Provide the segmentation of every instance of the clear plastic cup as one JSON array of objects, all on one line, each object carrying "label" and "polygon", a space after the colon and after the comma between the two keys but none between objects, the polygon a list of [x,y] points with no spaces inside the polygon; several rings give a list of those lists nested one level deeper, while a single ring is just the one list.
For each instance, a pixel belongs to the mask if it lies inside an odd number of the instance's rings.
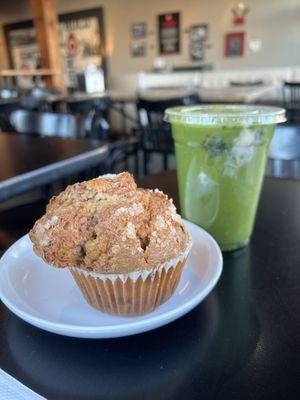
[{"label": "clear plastic cup", "polygon": [[211,233],[224,251],[237,249],[244,246],[249,242],[253,227],[267,160],[270,143],[274,132],[275,124],[285,121],[285,110],[281,108],[251,105],[223,105],[216,104],[168,108],[165,113],[165,120],[171,123],[172,133],[175,143],[176,158],[181,210],[183,217],[199,225]]}]

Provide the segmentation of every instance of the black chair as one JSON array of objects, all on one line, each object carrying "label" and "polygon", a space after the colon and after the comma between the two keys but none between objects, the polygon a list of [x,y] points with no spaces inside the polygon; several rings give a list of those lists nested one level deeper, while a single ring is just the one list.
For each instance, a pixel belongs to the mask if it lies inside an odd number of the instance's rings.
[{"label": "black chair", "polygon": [[31,89],[30,95],[36,98],[42,98],[44,99],[48,97],[46,96],[53,95],[57,95],[57,96],[61,95],[61,91],[55,88],[47,87],[43,87],[35,86],[35,87]]},{"label": "black chair", "polygon": [[0,99],[0,130],[3,131],[11,131],[12,128],[9,119],[10,113],[20,108],[20,103],[19,99],[15,98],[9,98],[5,99]]},{"label": "black chair", "polygon": [[4,88],[0,90],[0,98],[3,99],[13,99],[18,97],[18,93],[17,90],[6,88]]},{"label": "black chair", "polygon": [[86,138],[91,138],[103,141],[118,142],[123,144],[113,148],[107,163],[107,169],[111,172],[119,172],[125,169],[130,170],[130,160],[133,159],[133,170],[137,176],[139,173],[138,146],[139,144],[137,140],[125,134],[114,132],[111,128],[108,116],[109,116],[109,110],[114,107],[112,100],[107,96],[83,96],[74,94],[74,96],[70,96],[66,101],[67,111],[76,115],[82,119]]},{"label": "black chair", "polygon": [[283,89],[283,94],[284,106],[287,111],[287,119],[290,123],[297,122],[300,120],[300,82],[284,82]]},{"label": "black chair", "polygon": [[97,97],[75,98],[74,99],[70,98],[67,103],[67,108],[70,113],[81,116],[85,116],[89,124],[86,133],[87,137],[95,138],[101,140],[108,139],[110,135],[111,129],[110,124],[108,118],[108,112],[109,108],[112,104],[110,98],[106,96]]},{"label": "black chair", "polygon": [[27,134],[34,134],[44,136],[57,136],[67,138],[81,138],[84,134],[84,130],[82,122],[72,115],[66,114],[45,113],[22,110],[18,110],[11,113],[10,118],[10,122],[15,132]]},{"label": "black chair", "polygon": [[170,125],[163,121],[164,112],[167,108],[176,106],[196,104],[199,100],[198,96],[195,94],[191,94],[184,97],[158,100],[151,100],[140,97],[137,101],[137,111],[141,133],[141,147],[143,151],[144,174],[147,175],[149,172],[149,168],[150,156],[155,153],[161,155],[163,160],[163,169],[168,169],[168,160],[170,155],[174,153],[174,145],[171,132]]},{"label": "black chair", "polygon": [[267,175],[282,178],[295,178],[300,179],[300,125],[284,124],[276,127],[275,133],[270,146],[269,160],[267,170]]},{"label": "black chair", "polygon": [[52,112],[51,104],[48,101],[49,96],[53,95],[57,96],[61,94],[61,92],[54,88],[45,88],[37,86],[28,91],[26,94],[24,94],[20,102],[21,108],[28,111]]}]

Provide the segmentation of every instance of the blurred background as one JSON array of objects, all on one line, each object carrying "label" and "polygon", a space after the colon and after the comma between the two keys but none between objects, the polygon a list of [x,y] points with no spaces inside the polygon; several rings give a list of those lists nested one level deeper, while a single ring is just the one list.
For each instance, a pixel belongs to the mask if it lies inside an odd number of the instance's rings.
[{"label": "blurred background", "polygon": [[[0,209],[1,215],[0,244],[3,249],[25,231],[42,211],[49,198],[72,182],[91,178],[103,173],[128,170],[140,177],[176,167],[173,142],[169,126],[162,121],[164,110],[171,106],[204,103],[233,103],[269,105],[284,107],[287,111],[287,123],[278,127],[271,145],[267,174],[272,177],[298,179],[300,175],[300,54],[299,47],[300,25],[300,0],[249,0],[242,2],[227,0],[148,1],[144,0],[88,0],[84,2],[77,0],[0,0]],[[22,223],[18,223],[18,215],[22,215]]]}]

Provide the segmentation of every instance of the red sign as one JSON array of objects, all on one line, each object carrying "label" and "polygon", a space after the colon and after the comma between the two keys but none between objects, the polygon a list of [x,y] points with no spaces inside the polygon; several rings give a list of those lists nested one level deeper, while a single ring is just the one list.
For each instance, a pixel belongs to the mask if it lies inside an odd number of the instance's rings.
[{"label": "red sign", "polygon": [[70,56],[76,56],[79,50],[80,46],[80,41],[77,36],[73,33],[70,33],[68,37],[67,43],[67,47],[68,53]]},{"label": "red sign", "polygon": [[161,55],[167,55],[179,53],[180,49],[180,15],[177,11],[177,13],[169,13],[163,14],[158,16],[159,32],[159,51]]},{"label": "red sign", "polygon": [[225,35],[225,57],[236,57],[243,56],[244,54],[244,43],[245,33],[243,32],[233,32]]},{"label": "red sign", "polygon": [[241,16],[239,17],[235,17],[233,21],[234,24],[237,25],[241,25],[245,23],[245,18]]}]

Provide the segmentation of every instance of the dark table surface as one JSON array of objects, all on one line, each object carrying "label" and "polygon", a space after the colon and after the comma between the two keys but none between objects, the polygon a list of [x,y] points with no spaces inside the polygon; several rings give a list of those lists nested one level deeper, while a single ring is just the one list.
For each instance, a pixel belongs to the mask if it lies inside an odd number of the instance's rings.
[{"label": "dark table surface", "polygon": [[19,105],[20,99],[16,98],[10,98],[6,99],[0,98],[0,114],[4,113],[8,113],[15,110],[19,108]]},{"label": "dark table surface", "polygon": [[6,133],[0,132],[0,201],[5,200],[16,195],[33,188],[50,182],[71,173],[74,173],[97,164],[107,156],[108,146],[96,140],[65,139],[57,137],[41,137],[30,135]]},{"label": "dark table surface", "polygon": [[[300,335],[299,294],[300,256],[299,252],[300,230],[300,182],[267,178],[264,185],[251,244],[242,251],[224,254],[224,271],[218,284],[211,294],[189,314],[166,326],[150,332],[125,338],[105,340],[88,340],[69,338],[47,333],[31,326],[17,318],[1,304],[0,308],[0,367],[37,392],[49,399],[59,400],[94,399],[146,399],[180,400],[216,399],[225,400],[294,399],[299,398],[299,339]],[[141,182],[145,186],[162,189],[178,201],[175,173],[170,172],[148,177]]]}]

